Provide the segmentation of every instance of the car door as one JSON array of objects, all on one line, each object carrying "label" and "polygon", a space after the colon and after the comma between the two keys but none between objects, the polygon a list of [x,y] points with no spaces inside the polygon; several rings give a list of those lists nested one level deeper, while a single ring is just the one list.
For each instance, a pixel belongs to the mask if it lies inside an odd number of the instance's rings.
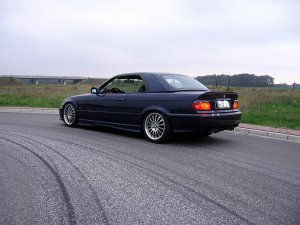
[{"label": "car door", "polygon": [[87,102],[87,109],[88,119],[103,123],[120,123],[121,121],[121,117],[124,110],[125,98],[126,94],[124,93],[116,93],[112,94],[106,93],[108,94],[91,94],[88,99]]},{"label": "car door", "polygon": [[125,119],[128,128],[137,129],[141,126],[142,116],[142,114],[146,105],[148,101],[147,96],[148,96],[147,91],[147,86],[145,82],[142,78],[141,76],[136,75],[132,75],[130,78],[131,85],[130,89],[128,86],[128,88],[124,110],[123,118]]},{"label": "car door", "polygon": [[126,96],[126,92],[122,90],[124,85],[124,79],[119,78],[115,78],[102,87],[94,94],[90,94],[87,100],[87,109],[88,119],[96,122],[103,123],[122,123],[122,114],[124,111],[125,102]]}]

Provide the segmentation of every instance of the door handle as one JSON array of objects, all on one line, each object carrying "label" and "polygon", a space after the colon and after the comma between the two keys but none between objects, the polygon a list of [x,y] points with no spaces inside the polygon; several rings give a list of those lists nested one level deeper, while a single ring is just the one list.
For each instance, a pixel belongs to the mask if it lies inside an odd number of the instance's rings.
[{"label": "door handle", "polygon": [[118,98],[117,101],[124,101],[124,98]]}]

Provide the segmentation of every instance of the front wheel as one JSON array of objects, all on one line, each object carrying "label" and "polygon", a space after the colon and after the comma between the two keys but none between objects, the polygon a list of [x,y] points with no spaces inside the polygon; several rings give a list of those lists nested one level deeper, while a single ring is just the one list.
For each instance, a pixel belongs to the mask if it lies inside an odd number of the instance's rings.
[{"label": "front wheel", "polygon": [[73,127],[77,125],[78,121],[77,116],[77,111],[75,107],[72,103],[68,103],[64,106],[63,111],[63,120],[67,126]]},{"label": "front wheel", "polygon": [[169,122],[166,116],[159,112],[149,112],[145,117],[143,123],[143,130],[146,137],[149,141],[156,143],[162,143],[166,142],[170,139],[171,135],[171,130]]}]

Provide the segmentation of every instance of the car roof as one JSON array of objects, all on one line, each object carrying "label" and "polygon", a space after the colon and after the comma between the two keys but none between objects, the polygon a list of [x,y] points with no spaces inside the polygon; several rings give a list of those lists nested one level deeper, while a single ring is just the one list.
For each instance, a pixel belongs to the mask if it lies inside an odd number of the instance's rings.
[{"label": "car roof", "polygon": [[148,75],[152,76],[150,75],[154,76],[152,75],[156,76],[169,75],[177,75],[188,76],[186,75],[174,73],[157,72],[133,72],[131,73],[126,73],[115,75],[118,76],[134,75],[150,76]]},{"label": "car roof", "polygon": [[169,92],[174,91],[171,86],[166,83],[162,78],[163,75],[173,75],[188,76],[186,75],[179,74],[173,73],[153,72],[133,72],[131,73],[127,73],[119,74],[113,77],[113,78],[117,77],[128,76],[140,76],[145,82],[146,80],[146,84],[148,91],[149,92]]}]

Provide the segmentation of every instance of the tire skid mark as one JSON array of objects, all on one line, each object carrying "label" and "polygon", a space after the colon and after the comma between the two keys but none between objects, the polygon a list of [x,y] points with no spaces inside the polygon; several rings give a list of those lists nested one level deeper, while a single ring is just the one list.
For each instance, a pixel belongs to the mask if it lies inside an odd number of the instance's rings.
[{"label": "tire skid mark", "polygon": [[[204,156],[201,156],[208,159],[213,160],[217,162],[222,164],[226,164],[232,167],[234,167],[240,169],[241,169],[252,172],[261,176],[265,176],[270,178],[272,179],[276,179],[285,183],[290,184],[287,181],[270,175],[253,170],[236,164],[232,164],[222,160],[214,158],[208,158]],[[200,151],[214,157],[216,157],[216,155],[209,151],[214,150],[212,148],[197,145],[193,145],[191,146],[199,147],[202,149],[204,149]],[[265,168],[265,167],[254,164],[252,164],[252,166],[260,167],[267,170],[271,170],[271,171],[276,173],[274,174],[280,173],[286,176],[291,176],[291,175],[283,173],[279,171],[270,169],[271,168]],[[116,136],[118,142],[121,142],[125,144],[128,144],[128,142],[123,139]],[[193,151],[196,151],[193,148],[185,145],[181,145],[181,147],[187,148]],[[241,163],[247,164],[251,165],[251,163],[245,162],[246,161],[241,161]],[[147,143],[148,145],[146,146],[151,146],[151,143]],[[163,147],[167,147],[171,145],[167,145]],[[133,145],[135,144],[131,143],[129,144]],[[144,141],[141,143],[145,143]],[[236,159],[231,159],[234,160]]]},{"label": "tire skid mark", "polygon": [[[246,218],[238,214],[234,211],[203,194],[200,193],[196,190],[187,185],[184,185],[173,179],[163,175],[157,172],[125,159],[106,152],[102,151],[97,148],[94,148],[68,141],[57,138],[46,137],[53,140],[59,141],[77,146],[83,147],[93,152],[104,155],[111,160],[116,161],[116,160],[121,161],[133,166],[138,169],[142,172],[156,180],[161,183],[169,187],[176,192],[177,192],[196,204],[201,207],[201,203],[193,198],[189,196],[189,191],[196,196],[204,199],[212,204],[217,206],[225,211],[230,214],[235,216],[245,222],[249,224],[254,224]],[[149,161],[142,158],[119,151],[118,151],[110,146],[100,143],[102,146],[110,149],[125,156],[133,158],[156,166],[162,169],[170,172],[176,175],[182,176],[183,175],[162,166]],[[192,178],[190,178],[195,184],[204,186],[211,191],[213,188],[212,186],[198,181]],[[247,208],[248,206],[246,203],[238,199],[235,199],[238,201]],[[282,222],[282,221],[272,215],[268,215],[277,221]],[[261,213],[258,215],[263,215],[261,210],[256,208],[256,212]],[[222,192],[226,197],[233,198],[226,193]],[[228,164],[232,166],[240,167],[240,166]],[[179,191],[177,187],[176,189],[176,185],[180,187]],[[128,144],[129,143],[121,140],[124,143]],[[167,183],[163,180],[168,180],[169,182]],[[174,184],[171,187],[169,183]],[[214,160],[221,162],[221,160]],[[157,176],[153,176],[154,173]],[[159,178],[155,177],[158,176]],[[241,168],[246,169],[242,167]]]},{"label": "tire skid mark", "polygon": [[[184,175],[170,169],[159,164],[157,164],[139,157],[138,156],[129,154],[122,151],[118,151],[115,149],[108,146],[102,145],[108,148],[125,156],[128,156],[133,158],[147,163],[155,166],[179,176],[184,176]],[[274,177],[263,174],[260,173],[241,166],[235,165],[233,165],[227,162],[223,162],[222,160],[217,159],[213,159],[211,159],[216,161],[223,164],[225,163],[231,166],[244,169],[244,170],[252,172],[261,176],[266,176],[272,179],[274,179],[282,181],[282,180]],[[269,199],[273,200],[270,197],[266,196],[262,196],[255,192],[250,189],[248,184],[234,183],[238,185],[243,185],[243,186],[247,191],[248,192],[253,194],[254,195],[259,197],[259,199],[263,198],[265,199]],[[188,179],[189,179],[195,183],[198,184],[205,186],[207,189],[212,190],[213,188],[211,185],[203,183],[198,181],[193,178],[189,177]],[[66,142],[70,144],[74,144],[74,142],[69,142],[65,140],[58,139],[52,138],[54,140],[59,140],[63,142]],[[226,177],[230,180],[232,178],[225,173],[223,173],[222,177]],[[288,194],[284,194],[287,195],[291,198],[295,198],[296,197]],[[138,145],[131,143],[131,145],[133,145],[137,147],[142,147]],[[217,189],[225,195],[227,195],[224,191],[223,193],[221,189]],[[200,157],[205,158],[211,160],[210,158],[203,156]],[[290,184],[290,183],[284,180],[283,181],[286,184]],[[78,145],[82,147],[86,147],[86,146],[78,144]],[[195,149],[189,148],[190,150],[194,150]],[[196,169],[197,168],[199,166],[195,165]],[[98,151],[100,150],[96,149],[94,150]],[[277,194],[279,193],[275,193],[273,194]],[[149,146],[153,147],[150,145],[149,145]],[[276,190],[279,191],[281,190]]]},{"label": "tire skid mark", "polygon": [[[259,165],[238,159],[231,157],[225,156],[221,156],[224,158],[230,159],[234,161],[236,161],[249,165],[256,167],[262,168],[276,173],[279,173],[286,176],[291,176],[289,175],[276,170],[274,170],[270,168]],[[213,159],[216,161],[223,164],[227,164],[232,166],[242,168],[242,169],[250,171],[265,176],[282,181],[285,183],[289,183],[279,178],[274,177],[267,174],[263,174],[261,173],[248,168],[243,167],[239,165],[235,165],[219,159]],[[196,145],[195,147],[200,147],[202,152],[206,153],[208,155],[216,156],[218,157],[222,154],[218,154],[218,151],[210,148],[199,146]],[[196,150],[187,146],[185,146],[183,147],[187,148],[191,150]],[[213,151],[217,154],[213,154],[212,152]],[[295,172],[294,170],[293,172]]]},{"label": "tire skid mark", "polygon": [[[51,150],[61,157],[74,169],[85,182],[92,193],[94,197],[93,198],[95,201],[98,207],[100,212],[101,212],[101,216],[103,224],[109,225],[109,221],[104,208],[95,190],[91,184],[85,176],[81,171],[72,161],[62,154],[50,146],[46,145],[45,144],[34,139],[30,137],[21,135],[14,132],[13,133],[14,135],[25,138],[44,146],[49,149]],[[32,143],[29,143],[37,147],[38,149],[38,146]]]},{"label": "tire skid mark", "polygon": [[[202,158],[209,159],[213,160],[221,164],[225,164],[229,166],[239,168],[264,177],[271,178],[271,179],[281,181],[282,183],[290,185],[291,184],[300,187],[300,184],[298,184],[292,183],[282,179],[266,174],[260,172],[247,168],[237,165],[218,159],[212,159],[208,157],[204,156],[201,156]],[[210,149],[206,148],[207,150],[201,150],[201,152],[207,153],[207,155],[217,156],[210,152]],[[192,151],[194,151],[196,150],[190,147],[184,147]],[[225,174],[227,173],[224,173],[223,176],[229,178],[231,178]],[[284,194],[294,198],[295,196],[290,195],[288,194]],[[198,168],[198,166],[196,165],[194,166]],[[269,187],[267,186],[263,186],[267,188]],[[276,189],[276,191],[281,191],[277,189]],[[202,148],[206,149],[205,148],[205,147],[200,147]],[[277,172],[276,173],[278,172],[274,170],[273,172]],[[246,162],[245,164],[250,164]],[[237,184],[241,185],[240,183]],[[201,146],[197,146],[199,147]],[[280,173],[279,171],[278,173]],[[284,175],[286,175],[285,173]]]},{"label": "tire skid mark", "polygon": [[[26,168],[27,168],[31,169],[33,173],[34,173],[38,176],[39,175],[36,170],[33,170],[31,166],[30,167],[28,163],[26,163],[15,156],[11,154],[4,151],[1,151],[0,153],[2,153],[6,155],[12,159],[15,160]],[[40,184],[43,188],[44,190],[48,190],[47,189],[43,183],[40,183]],[[51,219],[49,215],[47,213],[46,216],[49,222],[50,220],[51,222]],[[61,223],[63,223],[62,220]],[[14,148],[13,150],[15,150]],[[17,152],[19,152],[18,150]]]},{"label": "tire skid mark", "polygon": [[60,188],[62,193],[62,198],[64,202],[66,205],[67,212],[69,224],[74,225],[76,225],[77,224],[76,219],[75,212],[72,204],[70,198],[69,194],[60,176],[54,168],[41,156],[35,152],[30,149],[26,146],[19,143],[11,140],[7,138],[1,137],[0,138],[2,139],[12,143],[30,152],[36,157],[44,164],[46,165],[46,166],[50,171],[52,173]]},{"label": "tire skid mark", "polygon": [[[222,160],[214,158],[209,158],[205,156],[202,155],[201,157],[204,158],[211,160],[213,160],[221,164],[226,164],[232,167],[240,168],[244,170],[252,172],[258,174],[262,176],[266,176],[270,178],[278,180],[288,184],[290,183],[285,180],[283,180],[279,178],[271,176],[267,174],[261,173],[248,168],[246,168],[242,166],[234,164],[232,164]],[[287,176],[291,176],[291,175],[275,170],[254,164],[249,163],[241,160],[236,160],[235,158],[227,157],[226,156],[223,158],[228,158],[233,160],[234,161],[240,161],[241,163],[248,164],[266,169],[276,173],[280,173],[283,175]],[[218,152],[218,151],[211,148],[196,145],[192,145],[192,146],[199,147],[201,148],[201,152],[214,157],[220,157],[216,154],[214,154],[210,151],[213,151]],[[180,146],[188,149],[192,151],[194,151],[196,150],[188,146],[184,146],[182,145]],[[136,146],[141,147],[141,146],[135,144],[135,145]],[[136,157],[134,156],[130,155],[133,157]],[[133,145],[134,145],[134,144],[130,143]],[[294,172],[296,171],[291,171]],[[297,175],[299,174],[298,172]],[[294,184],[297,185],[299,184]]]},{"label": "tire skid mark", "polygon": [[[29,163],[25,163],[25,162],[19,159],[13,155],[9,153],[2,151],[0,152],[3,153],[7,155],[9,157],[10,157],[18,162],[22,165],[27,168],[32,169],[32,171],[34,173],[38,176],[41,175],[35,170],[31,168],[33,167],[28,165],[30,164]],[[49,189],[42,183],[39,184],[43,187],[44,191],[45,190]],[[51,221],[51,219],[48,214],[46,215],[49,221]],[[18,153],[19,151],[16,150]],[[16,149],[12,149],[14,150]],[[53,169],[55,169],[54,167]],[[62,224],[62,221],[61,222]]]},{"label": "tire skid mark", "polygon": [[46,153],[40,149],[40,147],[33,143],[27,142],[29,141],[25,139],[25,143],[29,144],[37,149],[39,149],[45,156],[44,158],[48,157],[47,158],[47,160],[45,159],[50,165],[50,161],[51,163],[52,168],[57,172],[55,173],[59,173],[58,169],[55,163],[51,157]]},{"label": "tire skid mark", "polygon": [[[250,169],[239,165],[228,163],[230,162],[222,161],[224,160],[214,158],[214,159],[206,157],[207,156],[202,156],[200,157],[208,159],[213,160],[221,164],[224,164],[241,169],[254,173],[258,175],[267,177],[273,179],[275,179],[281,181],[281,182],[286,184],[290,184],[291,183],[287,181],[280,178],[276,177],[266,174]],[[216,154],[211,153],[209,148],[206,147],[196,146],[202,148],[201,151],[202,152],[212,156],[216,157]],[[184,147],[190,150],[194,151],[196,150],[190,147],[186,146]],[[300,186],[300,184],[294,184],[293,182],[293,186],[294,185]],[[273,172],[277,173],[281,173],[279,172],[274,170]],[[252,165],[251,164],[247,162],[245,162],[243,163]],[[237,161],[239,160],[232,159],[232,160]],[[259,167],[259,166],[252,164],[255,166]],[[282,175],[287,175],[285,174],[284,174]],[[228,156],[227,158],[229,158]]]},{"label": "tire skid mark", "polygon": [[[159,167],[164,170],[168,171],[179,176],[184,176],[184,174],[182,174],[156,163],[146,160],[135,155],[129,154],[122,151],[116,151],[116,149],[110,148],[113,150],[123,155],[128,156],[133,158],[147,163],[156,166],[154,167]],[[226,163],[227,165],[232,166],[237,168],[241,168],[247,171],[249,171],[262,176],[267,176],[273,179],[280,180],[282,179],[275,178],[271,176],[266,175],[237,165],[233,165],[227,162],[222,163],[224,162],[222,160],[216,159],[212,159],[202,155],[201,157],[204,158],[217,161],[217,162],[222,164]],[[244,188],[249,192],[255,195],[256,196],[258,196],[258,194],[249,188],[249,185],[245,184],[238,183],[234,183],[238,185],[243,185]],[[193,178],[189,177],[189,179],[199,185],[199,181]],[[207,186],[205,187],[211,190],[213,188],[212,186],[207,184],[201,183],[201,184]],[[227,177],[230,181],[231,177],[226,174],[228,173],[222,173],[222,177]],[[137,147],[141,147],[140,145],[131,143],[131,145],[133,145]],[[262,197],[265,199],[271,199],[271,198],[264,196],[260,196],[258,197]],[[205,151],[200,151],[203,152],[208,153],[214,156],[213,154]],[[282,181],[286,184],[290,184],[284,180]],[[294,198],[295,196],[288,195],[289,197]],[[56,139],[63,142],[66,140]],[[192,148],[188,148],[193,151],[195,150]],[[195,165],[196,169],[197,168],[199,166]],[[74,143],[73,142],[69,142],[70,144]],[[227,194],[223,192],[224,196],[225,195]],[[150,145],[149,145],[149,146],[153,147]],[[220,188],[219,191],[221,191]],[[81,146],[84,147],[86,146]]]},{"label": "tire skid mark", "polygon": [[[143,161],[149,164],[156,165],[154,166],[159,167],[164,170],[171,172],[171,173],[179,176],[182,177],[182,174],[176,172],[162,166],[158,164],[156,164],[150,161],[138,157],[134,155],[127,154],[123,152],[118,151],[115,149],[111,147],[100,143],[103,147],[109,148],[115,152],[117,152],[125,156],[128,156],[138,160]],[[79,146],[81,147],[88,148],[92,149],[94,152],[105,154],[109,154],[105,156],[111,155],[110,156],[112,157],[108,157],[112,160],[114,159],[112,158],[117,158],[119,160],[124,161],[124,159],[122,158],[117,157],[108,153],[102,151],[98,149],[87,147],[87,146],[64,140],[62,140],[58,138],[51,138],[50,136],[50,139],[57,141],[58,140],[64,143],[66,143]],[[200,185],[205,186],[208,190],[212,190],[213,188],[212,186],[198,181],[192,178],[189,178],[190,180],[199,186]],[[245,202],[238,199],[235,199],[238,201],[247,208],[249,206]],[[218,190],[223,193],[224,196],[226,196],[230,198],[232,198],[231,196],[221,190]],[[256,212],[263,212],[263,211],[257,208],[256,207]],[[128,144],[129,143],[122,140],[124,139],[121,139],[121,142]],[[271,217],[273,217],[273,215],[267,214]],[[237,165],[232,165],[228,163],[228,164],[232,166],[236,166]],[[130,164],[130,161],[126,162]],[[140,165],[137,164],[135,167]],[[278,219],[274,217],[277,221]],[[249,191],[253,193],[251,190]],[[48,138],[49,140],[49,137],[47,137]],[[219,161],[221,160],[216,160]],[[148,168],[143,168],[146,169]]]},{"label": "tire skid mark", "polygon": [[[94,152],[111,156],[111,157],[116,158],[121,161],[123,161],[134,166],[135,168],[140,167],[144,172],[145,174],[145,170],[151,172],[146,174],[150,176],[152,172],[153,173],[163,178],[162,180],[165,179],[172,179],[162,174],[147,168],[147,167],[140,166],[140,165],[131,161],[127,160],[122,157],[119,157],[106,152],[104,152],[96,148],[89,147],[84,145],[59,139],[54,139],[53,137],[54,140],[58,140],[62,142],[65,142],[69,144],[75,145],[89,149]],[[140,161],[142,161],[160,168],[173,174],[182,178],[183,174],[181,174],[168,168],[163,166],[133,155],[128,154],[124,152],[118,151],[112,147],[103,145],[104,146],[122,155],[136,159]],[[201,185],[208,189],[208,190],[212,190],[213,188],[211,185],[201,182],[193,178],[189,177],[188,179],[185,177],[184,179],[189,180],[191,181],[198,186]],[[185,189],[193,189],[195,194],[199,193],[199,194],[205,196],[207,199],[208,197],[200,193],[196,190],[187,185],[184,185],[184,186],[175,180],[173,181],[176,181],[172,183],[179,184],[183,187],[188,187]],[[263,210],[256,208],[256,212],[258,212],[258,215],[262,215],[266,213]],[[282,221],[276,217],[273,216],[275,215],[268,214],[271,218],[281,223]],[[235,200],[238,201],[247,208],[248,208],[248,204],[245,202],[238,199]],[[229,198],[233,198],[231,196],[219,189],[218,190],[225,196]],[[218,204],[216,205],[220,204],[218,202],[212,199],[210,199]],[[250,190],[251,193],[256,194],[258,193],[256,193]],[[193,201],[193,199],[188,198],[188,199]],[[173,188],[173,190],[175,190],[176,191],[177,190]],[[226,208],[228,207],[224,206],[222,206]],[[163,180],[162,183],[164,183]],[[264,198],[266,198],[265,195]]]},{"label": "tire skid mark", "polygon": [[[46,153],[42,151],[45,156],[46,158],[47,156],[47,160],[45,159],[50,165],[50,161],[51,163],[51,165],[56,172],[58,173],[58,169],[55,163],[50,156]],[[32,143],[29,143],[25,138],[25,142],[31,145],[37,149],[40,149],[39,146],[36,145]],[[11,133],[12,134],[17,135],[17,133],[12,131],[8,131],[7,133]],[[27,136],[26,138],[28,138]]]},{"label": "tire skid mark", "polygon": [[0,153],[1,153],[8,156],[10,158],[16,161],[22,165],[26,168],[31,168],[31,166],[30,166],[23,161],[18,158],[15,156],[11,154],[4,151],[1,151]]},{"label": "tire skid mark", "polygon": [[[241,157],[247,159],[249,159],[249,161],[266,164],[267,165],[281,169],[291,172],[292,172],[295,177],[300,178],[299,173],[299,171],[296,171],[292,169],[279,166],[266,162],[261,161],[253,158],[251,157],[243,157],[243,156],[238,154],[238,156],[236,157],[232,157],[232,154],[229,153],[223,150],[216,150],[212,148],[206,147],[200,146],[202,145],[191,144],[191,146],[199,147],[205,149],[209,150],[210,152],[212,151],[216,153],[216,155],[221,155],[222,157],[230,159],[241,162],[241,163],[248,164],[253,166],[262,168],[274,172],[279,173],[286,176],[292,176],[289,174],[287,174],[277,170],[267,167],[253,163],[240,159],[237,158]],[[191,148],[188,146],[183,146],[189,148]],[[222,155],[223,154],[225,155]]]},{"label": "tire skid mark", "polygon": [[[188,191],[197,196],[205,200],[211,204],[217,206],[231,215],[234,215],[235,217],[248,224],[254,224],[246,218],[238,214],[234,211],[221,204],[205,195],[198,192],[192,188],[186,185],[184,185],[173,179],[163,175],[162,174],[145,167],[142,166],[136,163],[130,161],[122,157],[119,157],[112,154],[101,151],[101,150],[82,145],[76,143],[65,141],[66,140],[56,139],[59,140],[59,141],[86,148],[93,152],[104,155],[109,158],[115,160],[122,161],[132,166],[147,175],[161,183],[169,187],[174,191],[181,194],[182,195],[189,200],[195,203],[196,205],[201,206],[201,203],[188,195],[190,194],[184,192]],[[175,185],[180,186],[181,190],[179,190]],[[105,146],[114,150],[116,150],[108,146]],[[151,163],[146,160],[142,160],[146,162]],[[169,171],[174,173],[174,171],[169,170]],[[158,166],[162,168],[160,165],[156,165]],[[153,176],[154,173],[157,176]],[[172,185],[168,184],[172,182]],[[129,156],[125,154],[124,154],[122,155]],[[201,183],[203,185],[207,185],[202,183]],[[164,181],[167,180],[168,182]]]},{"label": "tire skid mark", "polygon": [[[146,160],[143,158],[123,152],[117,151],[124,155],[147,163],[160,168],[173,174],[177,175],[181,177],[185,175],[180,173],[179,173],[176,171],[170,169],[170,168],[162,166],[162,165],[155,163],[151,161]],[[205,186],[206,188],[211,190],[213,186],[200,182],[194,178],[190,177],[186,178],[186,179],[190,180],[196,184],[200,184]],[[272,199],[268,197],[259,195],[255,192],[249,188],[247,184],[246,184],[242,186],[247,189],[247,192],[251,193],[259,197],[263,197],[265,199]],[[222,177],[225,177],[229,179],[229,181],[231,177],[226,174],[228,173],[222,173]],[[238,185],[242,185],[239,183],[233,183],[233,181],[231,181],[232,183]],[[295,196],[289,195],[289,197],[294,198],[295,198]],[[271,177],[272,178],[278,180],[280,180],[279,179]],[[199,166],[195,165],[196,168],[199,168],[197,167]],[[223,192],[224,196],[225,195],[227,194]],[[289,183],[285,181],[284,183]],[[219,191],[221,191],[220,188]],[[231,165],[230,163],[229,165]],[[251,171],[252,173],[252,170]]]}]

